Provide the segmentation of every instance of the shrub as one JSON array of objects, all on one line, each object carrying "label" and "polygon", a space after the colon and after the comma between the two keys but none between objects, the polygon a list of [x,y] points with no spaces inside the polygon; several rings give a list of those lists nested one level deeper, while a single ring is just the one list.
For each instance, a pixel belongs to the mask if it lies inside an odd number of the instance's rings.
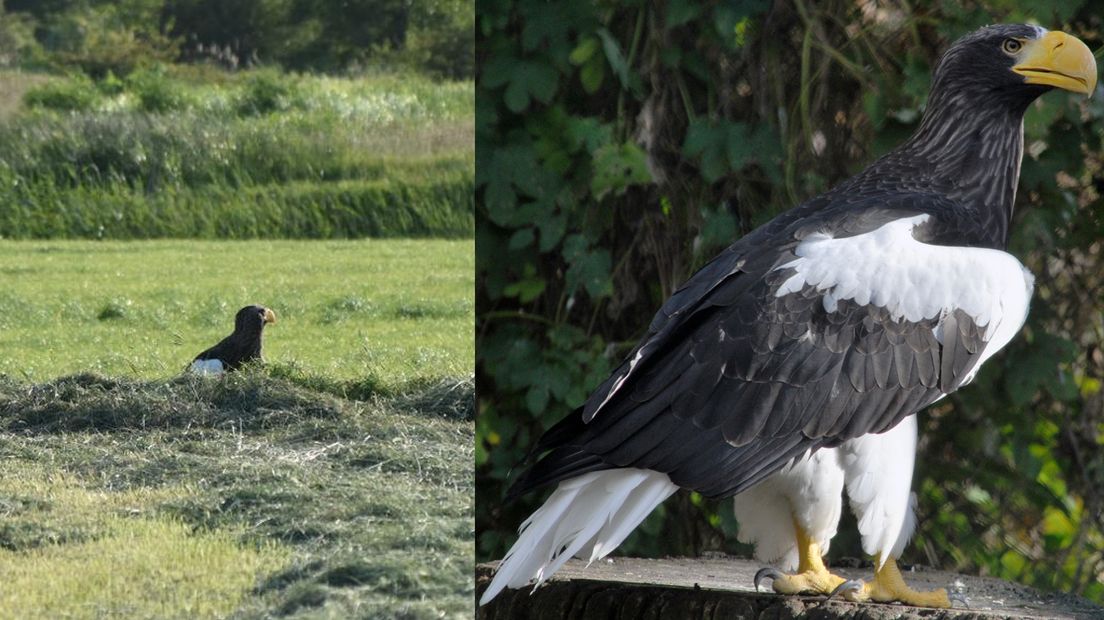
[{"label": "shrub", "polygon": [[162,65],[153,68],[134,72],[128,78],[126,82],[128,90],[136,96],[139,109],[153,113],[162,113],[170,111],[183,109],[189,105],[189,98],[182,85],[167,76]]},{"label": "shrub", "polygon": [[126,86],[125,82],[117,77],[114,72],[109,70],[104,77],[95,84],[98,91],[104,95],[109,96],[119,95],[124,91]]},{"label": "shrub", "polygon": [[32,108],[41,108],[64,111],[81,111],[91,109],[100,96],[90,79],[80,74],[65,79],[51,81],[31,89],[24,95],[24,104]]},{"label": "shrub", "polygon": [[35,22],[32,18],[22,13],[4,14],[3,2],[0,2],[0,67],[28,66],[41,65],[43,60],[44,53],[42,47],[34,37]]},{"label": "shrub", "polygon": [[246,86],[237,103],[238,112],[244,115],[260,115],[289,109],[298,103],[299,95],[297,84],[289,77],[285,76],[274,70],[264,70],[255,72],[248,80]]},{"label": "shrub", "polygon": [[78,68],[87,75],[99,79],[109,72],[123,76],[156,62],[170,62],[178,56],[178,42],[156,30],[156,25],[136,26],[129,23],[134,17],[118,7],[107,5],[73,10],[58,15],[44,23],[40,37],[52,51],[50,55],[55,62]]}]

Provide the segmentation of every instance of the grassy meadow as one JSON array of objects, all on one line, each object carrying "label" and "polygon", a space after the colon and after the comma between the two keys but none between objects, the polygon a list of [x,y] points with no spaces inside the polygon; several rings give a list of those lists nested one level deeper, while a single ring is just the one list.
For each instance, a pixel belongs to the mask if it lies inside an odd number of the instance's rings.
[{"label": "grassy meadow", "polygon": [[[342,77],[285,74],[272,69],[228,72],[204,66],[169,65],[98,79],[0,70],[0,461],[0,618],[466,618],[473,612],[473,251],[474,107],[472,82],[435,81],[415,75]],[[265,364],[216,379],[181,373],[194,356],[232,331],[234,312],[252,302],[269,306],[279,317],[265,332]]]},{"label": "grassy meadow", "polygon": [[[467,617],[471,607],[473,407],[473,253],[471,240],[337,240],[0,241],[0,457],[6,465],[0,484],[0,577],[12,587],[0,591],[0,617],[70,618]],[[221,380],[180,373],[194,355],[230,332],[237,307],[256,301],[275,309],[279,319],[265,333],[266,365]]]},{"label": "grassy meadow", "polygon": [[473,88],[471,82],[437,82],[413,75],[348,78],[283,74],[267,70],[231,74],[192,67],[172,67],[135,72],[125,80],[92,81],[76,77],[29,77],[16,71],[0,72],[0,94],[9,101],[19,93],[21,106],[0,103],[0,234],[8,238],[221,238],[470,237],[473,231],[474,125]]},{"label": "grassy meadow", "polygon": [[279,321],[265,330],[265,358],[280,370],[342,382],[371,382],[375,388],[395,391],[410,383],[427,383],[444,376],[467,376],[473,367],[473,249],[471,240],[363,240],[339,241],[252,240],[248,241],[165,240],[117,242],[65,241],[2,241],[0,250],[0,373],[35,383],[80,372],[143,378],[165,378],[180,373],[198,353],[232,332],[234,314],[240,307],[255,303],[273,308]]}]

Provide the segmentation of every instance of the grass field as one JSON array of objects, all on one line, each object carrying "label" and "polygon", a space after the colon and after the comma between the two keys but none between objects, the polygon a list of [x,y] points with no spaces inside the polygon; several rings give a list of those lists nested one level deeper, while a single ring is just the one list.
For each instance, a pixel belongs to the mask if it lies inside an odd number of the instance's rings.
[{"label": "grass field", "polygon": [[[0,71],[0,463],[0,618],[467,618],[472,616],[473,579],[474,311],[474,104],[472,82],[435,81],[414,75],[337,77],[171,66],[138,71],[118,81]],[[217,379],[182,374],[194,356],[231,332],[235,311],[254,302],[274,309],[279,320],[265,329],[264,363]]]},{"label": "grass field", "polygon": [[[471,240],[363,240],[355,241],[0,241],[0,481],[0,618],[464,618],[472,615],[473,501],[473,253]],[[279,322],[266,328],[266,365],[218,379],[180,374],[194,355],[230,332],[234,311],[251,302],[274,308]]]},{"label": "grass field", "polygon": [[255,302],[273,308],[279,320],[265,331],[265,358],[285,374],[303,374],[343,382],[370,382],[378,388],[395,390],[413,382],[427,383],[442,376],[467,376],[473,367],[473,249],[471,240],[364,240],[356,241],[166,241],[96,242],[80,241],[0,241],[0,373],[39,383],[62,375],[86,372],[141,378],[165,378],[179,373],[197,354],[232,331],[234,312]]}]

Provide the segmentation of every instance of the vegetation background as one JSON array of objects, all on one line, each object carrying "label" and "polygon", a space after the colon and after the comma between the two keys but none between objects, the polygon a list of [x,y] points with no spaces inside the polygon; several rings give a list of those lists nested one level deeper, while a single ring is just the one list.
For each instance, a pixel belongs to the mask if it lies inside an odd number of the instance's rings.
[{"label": "vegetation background", "polygon": [[[986,23],[1032,21],[1074,33],[1101,56],[1104,26],[1100,2],[942,1],[770,0],[594,3],[581,0],[483,0],[477,5],[477,264],[477,559],[501,558],[521,521],[542,501],[540,492],[504,506],[503,493],[540,433],[577,406],[640,337],[660,303],[705,260],[770,217],[834,185],[903,140],[918,125],[932,68],[951,40]],[[1104,96],[1087,100],[1058,92],[1045,96],[1026,114],[1024,158],[1011,249],[1037,276],[1032,312],[1023,333],[965,389],[921,414],[921,445],[913,487],[919,494],[919,529],[903,561],[1001,577],[1104,601],[1104,324],[1104,214],[1099,197],[1104,185]],[[656,511],[617,552],[628,555],[693,554],[708,550],[747,553],[736,541],[731,505],[680,492]],[[830,557],[863,557],[852,520],[843,522]]]},{"label": "vegetation background", "polygon": [[[0,0],[0,460],[0,582],[0,618],[470,618],[473,592],[473,450],[474,10],[468,0]],[[229,333],[235,310],[254,301],[275,308],[280,321],[266,332],[266,365],[216,379],[180,374],[193,356]]]},{"label": "vegetation background", "polygon": [[0,203],[0,235],[10,238],[330,238],[414,236],[472,236],[472,5],[458,0],[327,2],[264,0],[241,2],[143,0],[20,2],[0,2]]}]

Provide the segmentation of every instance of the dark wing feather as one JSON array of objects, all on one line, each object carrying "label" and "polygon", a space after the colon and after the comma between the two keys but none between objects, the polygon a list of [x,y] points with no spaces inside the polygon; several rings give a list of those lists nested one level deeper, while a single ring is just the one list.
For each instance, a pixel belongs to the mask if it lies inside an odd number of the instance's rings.
[{"label": "dark wing feather", "polygon": [[220,341],[215,345],[197,355],[196,360],[205,360],[216,359],[221,361],[227,370],[236,370],[244,364],[261,356],[261,334],[244,334],[236,331]]},{"label": "dark wing feather", "polygon": [[228,336],[221,340],[215,345],[207,349],[196,356],[195,360],[205,360],[216,359],[224,361],[229,354],[232,347],[231,341],[233,336]]},{"label": "dark wing feather", "polygon": [[840,300],[832,313],[825,309],[821,293],[810,287],[778,297],[778,286],[794,272],[778,268],[795,258],[793,251],[802,236],[835,225],[830,231],[837,237],[873,230],[888,221],[916,214],[880,208],[835,218],[825,213],[817,227],[808,218],[779,219],[739,241],[693,276],[658,312],[642,342],[581,408],[548,431],[535,451],[550,451],[515,483],[511,495],[588,472],[613,467],[639,467],[668,473],[674,483],[712,497],[728,496],[744,490],[803,453],[870,433],[881,433],[958,386],[976,364],[984,347],[980,331],[967,314],[958,312],[943,330],[943,344],[934,335],[939,317],[913,322],[894,320],[884,308]]}]

